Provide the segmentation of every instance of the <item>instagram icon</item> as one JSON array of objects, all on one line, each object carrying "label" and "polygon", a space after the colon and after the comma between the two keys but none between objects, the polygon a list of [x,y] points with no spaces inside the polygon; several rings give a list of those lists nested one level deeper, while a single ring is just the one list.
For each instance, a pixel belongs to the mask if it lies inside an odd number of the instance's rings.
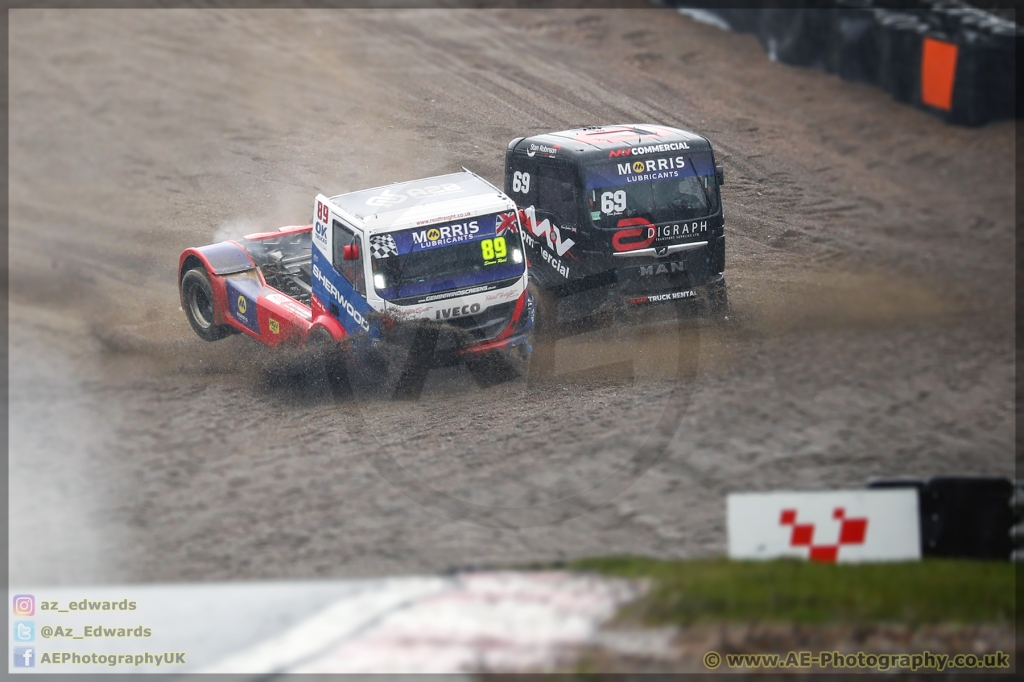
[{"label": "instagram icon", "polygon": [[13,599],[13,610],[15,616],[30,616],[34,615],[35,605],[34,595],[15,595]]}]

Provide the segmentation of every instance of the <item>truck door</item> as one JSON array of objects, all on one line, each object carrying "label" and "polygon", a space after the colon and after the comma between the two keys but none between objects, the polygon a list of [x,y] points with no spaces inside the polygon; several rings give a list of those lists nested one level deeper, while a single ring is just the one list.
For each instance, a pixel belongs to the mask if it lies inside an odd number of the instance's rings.
[{"label": "truck door", "polygon": [[540,217],[550,219],[560,230],[574,232],[578,231],[579,221],[577,206],[578,200],[573,174],[570,168],[559,165],[540,164],[538,168],[537,189],[537,212]]},{"label": "truck door", "polygon": [[579,235],[580,218],[578,209],[579,199],[575,181],[575,175],[569,166],[541,161],[537,166],[536,181],[536,201],[533,212],[527,211],[527,229],[538,243],[538,255],[543,262],[537,264],[539,280],[547,286],[574,279],[580,275],[577,271],[578,260],[573,249],[580,240]]},{"label": "truck door", "polygon": [[[311,266],[312,274],[312,306],[314,318],[323,313],[327,313],[339,322],[349,336],[363,330],[372,336],[376,335],[369,322],[369,315],[372,310],[365,299],[365,279],[363,271],[364,256],[359,233],[345,225],[325,205],[314,225]],[[348,251],[349,259],[345,258],[345,246],[355,246],[359,247]]]},{"label": "truck door", "polygon": [[[356,292],[365,299],[366,293],[364,264],[366,256],[364,254],[360,236],[337,220],[333,220],[333,263],[336,271],[344,277]],[[349,247],[349,258],[346,260],[346,247]]]}]

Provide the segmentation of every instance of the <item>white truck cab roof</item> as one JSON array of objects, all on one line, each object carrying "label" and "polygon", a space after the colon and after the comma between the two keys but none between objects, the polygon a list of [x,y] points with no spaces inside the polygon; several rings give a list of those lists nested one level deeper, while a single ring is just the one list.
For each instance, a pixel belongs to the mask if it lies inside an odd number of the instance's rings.
[{"label": "white truck cab roof", "polygon": [[330,197],[330,203],[356,227],[371,233],[379,233],[501,211],[515,210],[515,204],[498,188],[472,172],[465,171],[388,185]]}]

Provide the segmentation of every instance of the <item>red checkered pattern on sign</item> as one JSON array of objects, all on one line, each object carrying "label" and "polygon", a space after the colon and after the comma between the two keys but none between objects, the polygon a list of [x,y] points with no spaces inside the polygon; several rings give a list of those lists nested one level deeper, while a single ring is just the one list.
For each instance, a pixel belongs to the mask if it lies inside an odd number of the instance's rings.
[{"label": "red checkered pattern on sign", "polygon": [[797,524],[797,510],[793,509],[783,510],[780,516],[780,525],[792,527],[790,546],[795,547],[809,547],[809,560],[826,563],[832,563],[837,560],[840,547],[847,545],[854,545],[863,544],[866,538],[868,518],[846,518],[845,509],[837,506],[833,511],[833,518],[841,521],[838,543],[831,545],[813,545],[815,524]]}]

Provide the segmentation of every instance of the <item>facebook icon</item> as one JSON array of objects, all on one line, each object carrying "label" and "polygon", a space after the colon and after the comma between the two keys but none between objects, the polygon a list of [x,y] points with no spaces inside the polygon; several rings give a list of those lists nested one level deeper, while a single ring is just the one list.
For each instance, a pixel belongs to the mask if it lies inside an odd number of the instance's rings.
[{"label": "facebook icon", "polygon": [[34,655],[34,647],[14,647],[14,667],[27,668],[31,668],[35,666]]}]

